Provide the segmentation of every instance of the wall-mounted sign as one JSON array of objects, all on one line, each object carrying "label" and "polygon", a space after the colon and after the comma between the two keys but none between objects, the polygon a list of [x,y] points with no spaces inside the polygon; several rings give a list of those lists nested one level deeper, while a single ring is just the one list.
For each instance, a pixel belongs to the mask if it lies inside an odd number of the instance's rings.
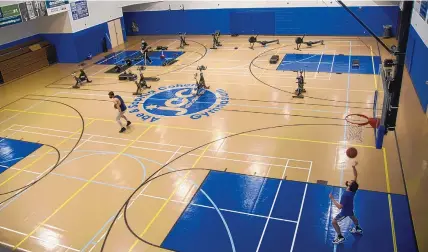
[{"label": "wall-mounted sign", "polygon": [[76,20],[89,16],[88,6],[87,5],[87,1],[85,0],[82,0],[73,2],[70,3],[70,7],[72,14],[73,20]]},{"label": "wall-mounted sign", "polygon": [[425,20],[427,16],[428,2],[428,0],[422,0],[421,2],[420,9],[419,13],[421,17]]},{"label": "wall-mounted sign", "polygon": [[22,20],[18,4],[16,4],[12,5],[4,6],[0,7],[0,27],[15,24],[22,22]]},{"label": "wall-mounted sign", "polygon": [[69,1],[67,0],[49,0],[47,1],[46,2],[46,6],[48,15],[51,15],[63,12],[68,11]]},{"label": "wall-mounted sign", "polygon": [[28,1],[19,4],[19,8],[21,15],[22,21],[25,22],[43,16],[47,16],[46,2],[42,1]]}]

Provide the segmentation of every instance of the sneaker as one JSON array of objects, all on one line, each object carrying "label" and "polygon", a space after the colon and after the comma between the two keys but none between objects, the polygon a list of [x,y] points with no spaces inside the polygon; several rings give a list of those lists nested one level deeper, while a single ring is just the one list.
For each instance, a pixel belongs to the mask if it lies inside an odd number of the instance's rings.
[{"label": "sneaker", "polygon": [[342,236],[343,237],[337,237],[333,242],[333,244],[340,244],[344,242],[345,240],[346,239]]},{"label": "sneaker", "polygon": [[354,227],[348,231],[350,231],[350,233],[355,234],[363,234],[363,230],[360,228],[356,229],[358,228]]},{"label": "sneaker", "polygon": [[130,121],[129,121],[128,120],[126,125],[127,127],[132,124],[131,123]]},{"label": "sneaker", "polygon": [[126,128],[124,127],[123,126],[119,132],[120,133],[122,133],[126,131]]}]

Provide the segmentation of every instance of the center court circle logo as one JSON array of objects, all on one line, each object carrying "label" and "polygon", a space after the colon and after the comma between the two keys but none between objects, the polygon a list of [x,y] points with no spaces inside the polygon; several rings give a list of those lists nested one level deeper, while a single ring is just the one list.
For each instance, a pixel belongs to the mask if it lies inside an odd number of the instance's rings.
[{"label": "center court circle logo", "polygon": [[178,84],[165,87],[159,87],[157,91],[151,90],[147,93],[138,96],[130,106],[130,113],[138,113],[135,115],[145,121],[153,122],[165,117],[189,116],[192,119],[199,119],[203,117],[207,117],[219,111],[220,109],[228,104],[229,100],[228,94],[224,90],[220,89],[214,91],[206,90],[202,95],[198,96],[194,95],[195,84]]}]

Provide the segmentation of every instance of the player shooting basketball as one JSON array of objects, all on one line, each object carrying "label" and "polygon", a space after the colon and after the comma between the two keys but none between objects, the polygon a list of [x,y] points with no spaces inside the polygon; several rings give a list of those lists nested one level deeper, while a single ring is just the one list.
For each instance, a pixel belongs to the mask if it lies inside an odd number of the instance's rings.
[{"label": "player shooting basketball", "polygon": [[346,187],[347,185],[346,191],[342,194],[341,198],[340,203],[336,201],[331,193],[329,196],[331,200],[336,207],[341,210],[339,214],[333,219],[332,224],[334,228],[337,233],[337,238],[332,242],[335,244],[339,244],[344,242],[345,240],[344,236],[342,235],[340,227],[338,223],[345,219],[347,217],[351,218],[351,219],[356,226],[350,230],[351,233],[356,234],[362,234],[363,232],[360,226],[357,218],[354,213],[354,198],[359,186],[357,182],[357,176],[358,174],[356,168],[359,162],[355,162],[352,166],[354,177],[354,179],[350,181],[346,181]]}]

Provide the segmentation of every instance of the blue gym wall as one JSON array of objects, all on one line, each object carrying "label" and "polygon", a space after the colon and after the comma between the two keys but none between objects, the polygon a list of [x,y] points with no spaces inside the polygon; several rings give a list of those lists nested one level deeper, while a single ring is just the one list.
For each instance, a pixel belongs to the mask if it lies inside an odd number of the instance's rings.
[{"label": "blue gym wall", "polygon": [[7,43],[0,45],[0,50],[2,50],[19,44],[24,43],[28,41],[29,41],[40,38],[40,35],[38,34],[36,35],[35,35],[24,38]]},{"label": "blue gym wall", "polygon": [[406,64],[407,68],[420,102],[423,110],[427,113],[428,99],[428,85],[425,83],[428,81],[427,74],[428,67],[426,62],[428,58],[428,48],[412,25],[410,28],[408,44],[406,58]]},{"label": "blue gym wall", "polygon": [[[128,35],[151,35],[176,34],[180,32],[186,32],[190,34],[210,34],[219,29],[223,34],[230,34],[234,33],[247,34],[302,35],[300,34],[317,35],[344,36],[366,36],[367,34],[363,27],[348,14],[342,7],[294,7],[292,8],[271,8],[237,9],[209,9],[179,10],[124,12],[124,20]],[[392,25],[394,32],[397,25],[399,6],[368,6],[366,7],[351,7],[352,11],[359,17],[380,37],[383,33],[383,25]],[[139,33],[132,33],[130,29],[132,20],[139,24]]]},{"label": "blue gym wall", "polygon": [[[58,62],[63,63],[77,63],[82,61],[86,59],[90,52],[93,56],[102,53],[102,41],[105,36],[109,33],[107,23],[103,23],[98,25],[97,25],[75,33],[68,33],[46,34],[40,34],[41,37],[46,40],[55,45],[57,52],[58,58]],[[111,44],[107,38],[107,45],[108,49],[111,49]]]}]

